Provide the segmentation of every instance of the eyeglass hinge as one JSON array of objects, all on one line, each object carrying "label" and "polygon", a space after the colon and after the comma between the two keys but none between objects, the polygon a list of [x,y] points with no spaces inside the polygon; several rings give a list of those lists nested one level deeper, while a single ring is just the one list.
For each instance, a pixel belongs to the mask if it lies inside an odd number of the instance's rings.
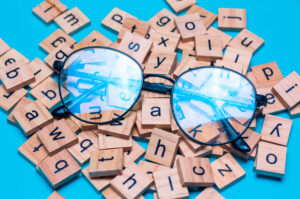
[{"label": "eyeglass hinge", "polygon": [[266,96],[262,95],[257,95],[256,99],[257,105],[258,107],[263,106],[267,106],[267,100]]},{"label": "eyeglass hinge", "polygon": [[62,69],[64,64],[64,62],[56,60],[55,62],[54,60],[53,66],[54,70],[58,71],[59,73]]}]

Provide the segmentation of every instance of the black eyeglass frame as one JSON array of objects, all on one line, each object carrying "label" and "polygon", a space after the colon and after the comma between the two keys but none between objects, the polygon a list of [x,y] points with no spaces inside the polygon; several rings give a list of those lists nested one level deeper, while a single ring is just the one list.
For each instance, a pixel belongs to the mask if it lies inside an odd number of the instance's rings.
[{"label": "black eyeglass frame", "polygon": [[[132,109],[139,99],[141,95],[142,90],[152,91],[153,92],[170,94],[170,100],[173,117],[174,116],[173,99],[174,86],[183,74],[195,70],[207,68],[217,68],[235,73],[241,76],[249,82],[253,89],[255,94],[255,107],[266,106],[266,97],[262,95],[258,95],[255,87],[251,81],[244,75],[233,70],[228,68],[216,66],[204,66],[192,68],[185,71],[178,76],[175,81],[171,78],[167,76],[159,74],[148,74],[144,75],[143,70],[139,62],[138,62],[131,56],[119,50],[108,47],[100,46],[93,46],[89,47],[86,47],[73,51],[63,62],[59,61],[55,61],[53,67],[59,74],[59,82],[58,80],[59,94],[62,105],[61,105],[53,110],[51,112],[53,116],[62,118],[66,117],[70,114],[82,122],[93,124],[103,125],[112,123],[121,119]],[[103,122],[94,122],[86,121],[77,116],[70,111],[67,106],[67,102],[66,102],[62,95],[61,89],[62,85],[61,79],[61,72],[69,58],[72,55],[80,51],[87,49],[96,49],[94,48],[108,49],[122,54],[132,59],[140,68],[143,82],[137,98],[131,106],[120,116],[109,121]],[[184,131],[175,117],[174,118],[179,128],[188,138],[197,143],[205,145],[216,146],[232,143],[234,147],[241,151],[245,152],[249,152],[250,148],[244,140],[243,141],[242,135],[247,131],[253,120],[255,115],[255,110],[253,114],[244,131],[240,133],[235,139],[222,143],[204,143],[195,139],[191,137]],[[144,81],[150,77],[159,77],[170,81],[173,85],[169,85],[162,83],[155,83]]]}]

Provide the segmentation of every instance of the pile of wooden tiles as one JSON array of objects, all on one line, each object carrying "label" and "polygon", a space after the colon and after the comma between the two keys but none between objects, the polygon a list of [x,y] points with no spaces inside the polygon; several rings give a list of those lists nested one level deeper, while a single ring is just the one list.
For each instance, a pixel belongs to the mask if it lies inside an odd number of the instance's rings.
[{"label": "pile of wooden tiles", "polygon": [[[153,191],[155,198],[187,198],[189,194],[188,187],[206,187],[197,198],[205,198],[216,199],[223,198],[215,189],[221,190],[242,178],[246,173],[234,158],[233,155],[243,159],[255,159],[255,173],[280,177],[284,175],[288,140],[292,124],[292,120],[277,117],[272,114],[287,110],[291,116],[296,116],[300,111],[300,78],[295,71],[284,78],[275,62],[254,66],[249,70],[249,65],[254,52],[265,43],[263,39],[246,29],[246,9],[220,9],[217,15],[197,5],[195,0],[178,1],[174,0],[166,0],[176,13],[188,9],[187,13],[179,17],[164,8],[148,21],[142,21],[120,9],[114,8],[102,21],[103,25],[119,34],[117,41],[113,42],[95,30],[78,43],[69,35],[89,23],[89,19],[77,8],[69,9],[59,0],[46,0],[32,10],[47,23],[54,21],[61,27],[40,43],[40,47],[50,54],[42,62],[38,57],[31,61],[14,49],[10,48],[4,41],[0,39],[0,77],[3,83],[0,87],[0,107],[9,114],[6,120],[22,129],[28,139],[18,150],[24,155],[49,182],[55,190],[82,172],[95,188],[107,198],[143,198],[142,194],[146,191]],[[167,75],[175,79],[184,71],[190,68],[210,65],[227,67],[246,75],[256,87],[258,93],[267,96],[268,105],[257,113],[265,116],[263,127],[260,134],[253,130],[256,126],[256,119],[252,122],[251,127],[242,137],[253,150],[245,154],[236,150],[229,144],[221,146],[204,146],[191,141],[180,131],[171,114],[170,95],[143,91],[141,106],[132,111],[117,125],[90,125],[71,118],[56,120],[48,111],[59,102],[58,86],[51,76],[55,75],[52,66],[55,60],[63,61],[73,50],[88,46],[105,46],[118,49],[131,55],[142,65],[145,73],[153,73]],[[218,18],[218,28],[241,30],[235,38],[211,26]],[[146,151],[136,141],[150,142]],[[49,198],[64,198],[55,191]],[[31,89],[28,93],[37,100],[34,101],[26,97],[28,92],[24,87]],[[181,62],[177,62],[177,52],[182,52]],[[67,97],[71,91],[63,90],[63,97]],[[153,82],[161,82],[161,79],[149,78]],[[213,157],[217,159],[210,163],[209,157]],[[151,114],[154,107],[157,114]],[[89,166],[81,169],[89,161]],[[144,156],[147,161],[139,159]]]}]

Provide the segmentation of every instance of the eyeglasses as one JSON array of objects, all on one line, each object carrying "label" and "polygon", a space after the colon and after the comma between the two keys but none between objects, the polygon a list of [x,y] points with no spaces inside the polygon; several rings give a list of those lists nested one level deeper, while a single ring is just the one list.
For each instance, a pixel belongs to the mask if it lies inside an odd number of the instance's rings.
[{"label": "eyeglasses", "polygon": [[[170,94],[172,112],[175,120],[180,129],[187,137],[200,144],[213,145],[220,145],[230,143],[240,151],[249,152],[250,148],[240,137],[249,127],[253,119],[258,106],[266,105],[266,99],[263,95],[258,95],[254,86],[245,76],[232,70],[221,67],[210,66],[190,69],[182,73],[175,81],[171,78],[163,75],[155,74],[144,75],[143,70],[139,63],[130,56],[120,51],[106,47],[88,47],[74,51],[64,62],[55,61],[54,67],[59,73],[59,92],[62,104],[53,110],[52,114],[57,117],[65,117],[71,114],[80,121],[93,124],[108,124],[123,119],[138,101],[143,90]],[[144,81],[149,77],[159,77],[170,81],[173,85]],[[63,98],[62,92],[66,89],[70,92],[69,98]]]}]

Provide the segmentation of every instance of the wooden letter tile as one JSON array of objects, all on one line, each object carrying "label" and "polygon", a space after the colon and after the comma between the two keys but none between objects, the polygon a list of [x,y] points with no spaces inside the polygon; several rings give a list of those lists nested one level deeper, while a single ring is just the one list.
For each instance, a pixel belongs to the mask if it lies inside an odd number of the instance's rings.
[{"label": "wooden letter tile", "polygon": [[253,74],[258,82],[260,86],[260,87],[265,86],[272,85],[279,82],[279,81],[283,79],[283,76],[276,62],[272,62],[268,63],[251,67],[251,69],[253,72]]},{"label": "wooden letter tile", "polygon": [[6,52],[10,50],[10,48],[0,37],[0,56],[1,56],[6,53]]},{"label": "wooden letter tile", "polygon": [[9,66],[0,68],[0,77],[6,90],[9,92],[15,91],[35,81],[35,79],[34,75],[32,71],[24,61],[20,61],[10,65]]},{"label": "wooden letter tile", "polygon": [[153,176],[158,195],[160,199],[167,199],[184,198],[188,198],[189,194],[187,187],[182,186],[180,180],[179,175],[177,169],[166,169],[168,170],[157,171],[153,172]]},{"label": "wooden letter tile", "polygon": [[132,149],[126,152],[124,152],[124,167],[128,167],[130,165],[142,156],[144,155],[145,151],[145,149],[138,144],[138,143],[133,140],[132,143]]},{"label": "wooden letter tile", "polygon": [[254,53],[264,42],[264,40],[246,29],[243,29],[237,36],[230,41],[228,45],[234,48],[236,48],[242,50],[247,50],[250,52]]},{"label": "wooden letter tile", "polygon": [[135,18],[132,18],[128,17],[126,18],[125,18],[124,22],[120,31],[118,35],[118,39],[122,39],[127,31],[140,36],[144,38],[145,38],[150,28],[150,24],[147,22],[142,21]]},{"label": "wooden letter tile", "polygon": [[47,57],[45,57],[44,61],[52,68],[53,68],[53,64],[55,60],[62,61],[62,63],[73,50],[68,46],[65,44],[61,44],[60,46],[56,48],[51,52],[49,53]]},{"label": "wooden letter tile", "polygon": [[207,30],[208,35],[219,36],[219,37],[222,41],[222,46],[223,48],[221,49],[224,49],[230,41],[232,38],[233,37],[223,32],[222,31],[211,26],[208,30],[208,32]]},{"label": "wooden letter tile", "polygon": [[41,60],[38,58],[36,58],[28,64],[29,68],[32,70],[35,77],[35,81],[33,83],[29,84],[29,87],[32,88],[36,86],[42,81],[53,74],[53,70],[49,67]]},{"label": "wooden letter tile", "polygon": [[33,7],[33,12],[37,15],[43,20],[47,23],[51,22],[59,15],[64,12],[68,9],[65,5],[58,0],[45,0],[40,4],[34,8]]},{"label": "wooden letter tile", "polygon": [[130,55],[134,58],[140,63],[142,63],[152,46],[152,42],[138,35],[133,34],[129,32],[126,32],[118,48],[120,50]]},{"label": "wooden letter tile", "polygon": [[218,28],[225,29],[242,29],[246,28],[246,9],[242,9],[224,8],[219,8],[218,11]]},{"label": "wooden letter tile", "polygon": [[86,168],[82,170],[82,172],[85,178],[92,184],[95,189],[99,192],[103,190],[109,186],[111,181],[114,177],[109,176],[103,177],[91,178],[89,174],[89,167],[86,167]]},{"label": "wooden letter tile", "polygon": [[109,176],[118,175],[122,173],[123,165],[123,149],[121,148],[115,148],[117,149],[98,150],[91,152],[90,163],[89,171],[90,177],[96,177]]},{"label": "wooden letter tile", "polygon": [[46,199],[66,199],[56,191],[55,191]]},{"label": "wooden letter tile", "polygon": [[73,133],[72,130],[67,124],[64,119],[60,119],[62,120],[54,120],[54,122],[48,125],[39,131],[37,133],[38,137],[45,147],[49,153],[51,155],[52,155],[65,148],[67,148],[71,146],[77,142],[78,140],[76,135],[74,131]]},{"label": "wooden letter tile", "polygon": [[171,167],[173,164],[178,147],[179,142],[180,138],[178,135],[167,132],[160,129],[154,128],[149,142],[145,157],[146,159],[166,166]]},{"label": "wooden letter tile", "polygon": [[256,157],[256,161],[255,163],[256,167],[255,169],[256,173],[263,175],[266,175],[276,177],[281,177],[285,174],[285,170],[286,158],[287,148],[284,146],[282,146],[270,143],[264,142],[263,141],[259,143]]},{"label": "wooden letter tile", "polygon": [[176,13],[177,13],[184,10],[188,8],[194,4],[196,4],[196,0],[185,0],[181,1],[175,0],[166,0],[167,2]]},{"label": "wooden letter tile", "polygon": [[154,51],[173,52],[175,51],[178,45],[180,39],[180,35],[177,33],[170,32],[159,30],[154,31],[154,29],[151,29],[150,32],[151,35],[150,40],[154,41],[153,42],[153,48],[152,50]]},{"label": "wooden letter tile", "polygon": [[55,21],[66,33],[70,34],[78,30],[91,22],[90,21],[77,7],[74,8],[62,14],[56,18],[55,17]]},{"label": "wooden letter tile", "polygon": [[183,186],[200,187],[212,186],[215,182],[211,167],[208,158],[200,158],[194,157],[196,158],[188,157],[179,157],[177,160],[177,167],[181,183]]},{"label": "wooden letter tile", "polygon": [[293,121],[288,119],[283,118],[267,114],[265,117],[263,125],[261,132],[261,138],[262,140],[285,146],[287,145],[292,124]]},{"label": "wooden letter tile", "polygon": [[228,186],[243,177],[246,173],[230,153],[227,153],[213,162],[211,164],[215,180],[216,185],[218,189],[222,189]]},{"label": "wooden letter tile", "polygon": [[[50,77],[49,77],[43,81],[29,92],[35,98],[38,100],[49,109],[50,109],[56,105],[60,100],[59,92],[58,83],[55,81]],[[62,88],[61,87],[62,96],[63,98],[67,96],[68,95],[68,91],[66,89]]]},{"label": "wooden letter tile", "polygon": [[32,163],[32,164],[37,165],[44,159],[48,156],[48,153],[43,145],[40,141],[37,136],[37,134],[34,134],[23,144],[18,148],[18,151]]},{"label": "wooden letter tile", "polygon": [[273,87],[272,91],[276,94],[284,105],[286,107],[289,109],[290,109],[297,105],[300,101],[300,78],[298,74],[294,71],[286,77],[273,86]]},{"label": "wooden letter tile", "polygon": [[40,43],[39,46],[47,52],[49,53],[53,51],[54,49],[58,47],[62,44],[64,43],[68,46],[70,47],[77,42],[70,36],[62,30],[60,29],[58,29],[54,32]]},{"label": "wooden letter tile", "polygon": [[222,41],[219,37],[215,36],[207,35],[196,35],[195,39],[195,43],[196,55],[197,59],[207,61],[214,61],[217,59],[222,59],[223,56],[222,47],[223,46]]},{"label": "wooden letter tile", "polygon": [[151,24],[151,28],[155,29],[156,30],[163,30],[167,32],[171,32],[175,30],[175,25],[174,21],[176,17],[173,13],[168,10],[164,8],[153,17],[149,20],[150,24]]},{"label": "wooden letter tile", "polygon": [[200,14],[201,19],[207,29],[215,20],[216,22],[217,16],[217,15],[197,5],[192,5],[187,12],[187,14],[196,13]]},{"label": "wooden letter tile", "polygon": [[[252,57],[252,53],[248,51],[237,49],[231,47],[227,47],[223,58],[224,61],[228,61],[234,63],[236,63],[242,65],[242,66],[246,72],[248,72],[248,68]],[[252,68],[253,70],[253,67]]]},{"label": "wooden letter tile", "polygon": [[93,46],[110,46],[112,43],[112,41],[99,32],[100,31],[94,30],[87,36],[82,40],[81,39],[80,43],[74,45],[74,50],[84,47]]},{"label": "wooden letter tile", "polygon": [[49,156],[42,161],[38,166],[40,172],[42,172],[43,176],[45,176],[54,189],[55,189],[61,186],[79,174],[81,170],[80,166],[78,164],[67,151],[68,150],[62,150],[62,151],[52,156]]},{"label": "wooden letter tile", "polygon": [[176,18],[175,23],[181,35],[182,39],[186,40],[187,39],[192,39],[197,34],[206,34],[207,32],[207,31],[203,23],[199,14],[197,13],[192,13],[194,14],[189,14],[179,17]]},{"label": "wooden letter tile", "polygon": [[128,17],[133,18],[135,17],[126,12],[117,8],[115,8],[102,20],[101,24],[114,31],[118,32],[122,29],[122,25],[124,21],[124,19]]},{"label": "wooden letter tile", "polygon": [[152,51],[148,60],[146,64],[145,63],[145,68],[144,73],[147,74],[171,74],[175,68],[177,61],[177,54],[174,52],[153,51]]},{"label": "wooden letter tile", "polygon": [[1,59],[0,64],[2,60],[4,64],[6,66],[8,66],[16,62],[25,61],[23,62],[28,63],[31,61],[19,52],[14,49],[11,49],[7,52],[2,56],[1,55],[0,61]]},{"label": "wooden letter tile", "polygon": [[274,93],[272,90],[273,85],[269,85],[271,86],[266,86],[258,88],[257,89],[257,93],[263,95],[267,98],[267,106],[265,107],[263,107],[263,112],[261,113],[266,114],[277,113],[285,110],[286,109],[279,99],[278,100],[278,96],[274,94]]},{"label": "wooden letter tile", "polygon": [[169,129],[171,120],[170,118],[171,116],[170,99],[168,98],[145,98],[143,99],[142,108],[142,127],[145,128],[154,128],[152,127],[164,128]]},{"label": "wooden letter tile", "polygon": [[3,85],[1,85],[0,88],[0,107],[6,111],[7,112],[11,110],[25,95],[27,95],[28,91],[23,88],[20,89],[15,91],[9,92],[5,89]]},{"label": "wooden letter tile", "polygon": [[131,136],[128,138],[124,138],[118,137],[111,135],[100,133],[102,132],[101,129],[99,135],[98,133],[99,141],[99,149],[108,149],[121,148],[125,151],[131,150],[133,143],[132,137]]},{"label": "wooden letter tile", "polygon": [[112,188],[115,190],[125,198],[133,198],[131,199],[137,198],[150,186],[153,181],[153,180],[148,177],[134,162],[130,166],[123,171],[123,174],[116,177],[111,181]]},{"label": "wooden letter tile", "polygon": [[38,130],[51,123],[53,119],[53,117],[49,112],[40,102],[36,101],[30,101],[25,103],[23,103],[25,104],[12,111],[12,114],[27,136],[31,135],[32,134]]},{"label": "wooden letter tile", "polygon": [[111,135],[122,138],[127,139],[130,137],[130,134],[133,127],[135,123],[136,117],[136,112],[131,111],[123,118],[119,120],[106,125],[99,125],[98,128],[100,132],[106,134]]},{"label": "wooden letter tile", "polygon": [[218,193],[215,189],[211,187],[208,187],[204,189],[195,199],[225,199],[222,195]]},{"label": "wooden letter tile", "polygon": [[96,150],[99,148],[98,143],[98,137],[91,131],[84,131],[77,135],[78,139],[78,143],[68,148],[68,150],[75,159],[82,165],[86,163],[90,158],[90,156],[91,152]]}]

